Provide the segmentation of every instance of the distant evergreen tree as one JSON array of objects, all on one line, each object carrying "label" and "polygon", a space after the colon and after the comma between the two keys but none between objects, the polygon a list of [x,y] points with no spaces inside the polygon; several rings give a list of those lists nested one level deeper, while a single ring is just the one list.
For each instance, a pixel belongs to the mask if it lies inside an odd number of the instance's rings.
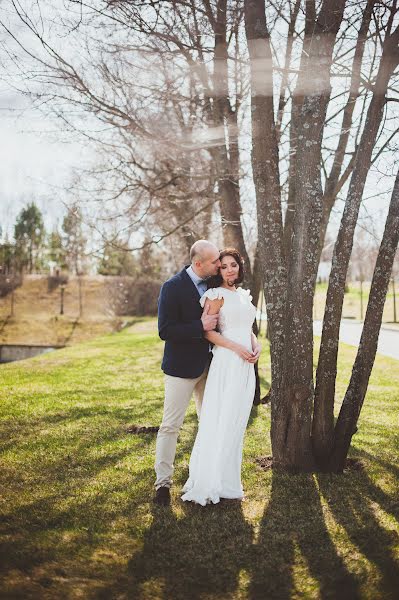
[{"label": "distant evergreen tree", "polygon": [[14,269],[15,255],[15,244],[11,243],[7,234],[4,241],[0,245],[0,273],[7,275],[13,273]]},{"label": "distant evergreen tree", "polygon": [[16,243],[16,259],[19,265],[20,270],[27,267],[30,274],[41,265],[42,254],[45,238],[45,230],[42,213],[33,201],[27,207],[22,209],[17,218],[14,230],[14,235]]},{"label": "distant evergreen tree", "polygon": [[[139,260],[141,273],[149,278],[158,279],[162,271],[162,266],[160,260],[160,256],[155,253],[153,244],[147,244],[141,249]],[[148,242],[148,238],[146,238],[146,242]]]},{"label": "distant evergreen tree", "polygon": [[133,255],[130,251],[126,242],[115,241],[114,243],[108,243],[105,245],[103,255],[99,266],[98,273],[102,275],[125,276],[135,276],[139,269],[139,267]]},{"label": "distant evergreen tree", "polygon": [[62,244],[65,251],[65,261],[68,268],[71,272],[78,273],[82,272],[84,268],[84,260],[87,241],[82,230],[82,215],[80,207],[76,203],[68,210],[68,214],[64,217],[62,225],[63,234],[62,237]]},{"label": "distant evergreen tree", "polygon": [[58,230],[54,229],[48,236],[47,244],[48,252],[48,259],[56,263],[59,268],[66,268],[66,252],[63,243],[62,237]]}]

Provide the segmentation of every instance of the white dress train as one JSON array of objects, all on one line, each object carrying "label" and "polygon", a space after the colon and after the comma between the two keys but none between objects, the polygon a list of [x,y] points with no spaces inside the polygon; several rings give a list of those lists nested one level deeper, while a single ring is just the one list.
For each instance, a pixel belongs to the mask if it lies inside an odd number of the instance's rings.
[{"label": "white dress train", "polygon": [[[252,406],[255,388],[255,380],[254,365],[245,361],[231,350],[215,345],[205,388],[198,431],[190,459],[189,477],[183,488],[182,500],[191,501],[203,505],[219,502],[221,498],[241,499],[244,493],[241,481],[241,467],[244,435]],[[241,344],[252,352],[251,339],[252,326],[257,309],[251,302],[250,290],[239,289],[232,291],[220,287],[209,289],[199,300],[203,307],[206,299],[224,298],[224,302],[219,314],[218,329],[223,336]]]}]

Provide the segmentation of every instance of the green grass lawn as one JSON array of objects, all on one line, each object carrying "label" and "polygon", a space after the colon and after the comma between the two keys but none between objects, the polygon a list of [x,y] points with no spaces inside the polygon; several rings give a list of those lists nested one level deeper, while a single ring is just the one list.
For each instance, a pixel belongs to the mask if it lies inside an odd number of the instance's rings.
[{"label": "green grass lawn", "polygon": [[[370,289],[370,282],[364,282],[361,290],[360,282],[349,282],[344,298],[343,307],[343,318],[359,320],[363,320],[366,312]],[[396,288],[395,299],[393,292],[392,284],[390,284],[388,289],[384,306],[382,323],[399,330],[399,292]],[[313,315],[314,319],[323,319],[328,283],[317,283],[315,291],[314,306]],[[363,316],[361,305],[361,296],[363,301]],[[395,315],[397,322],[394,322]]]},{"label": "green grass lawn", "polygon": [[[352,451],[364,463],[364,469],[340,475],[285,475],[259,469],[254,459],[270,453],[269,433],[270,409],[264,405],[253,410],[245,442],[243,473],[246,502],[203,507],[182,503],[178,495],[187,475],[189,455],[196,431],[194,403],[190,407],[179,440],[171,509],[152,506],[155,434],[131,435],[125,432],[130,424],[157,425],[161,419],[163,384],[160,362],[162,348],[153,321],[143,321],[129,329],[27,361],[0,366],[1,453],[0,464],[1,490],[1,526],[0,565],[2,598],[76,599],[81,598],[149,599],[302,598],[397,598],[399,589],[398,458],[399,436],[399,362],[378,356]],[[341,397],[348,379],[355,349],[342,345],[337,398]],[[269,379],[266,348],[261,362],[264,389]]]}]

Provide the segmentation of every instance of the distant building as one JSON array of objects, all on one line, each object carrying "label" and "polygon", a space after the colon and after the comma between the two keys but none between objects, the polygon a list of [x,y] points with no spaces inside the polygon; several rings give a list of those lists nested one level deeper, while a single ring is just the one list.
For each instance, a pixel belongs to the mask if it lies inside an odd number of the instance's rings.
[{"label": "distant building", "polygon": [[[49,260],[48,263],[49,270],[49,274],[50,276],[54,276],[56,274],[57,266],[57,262],[55,261]],[[59,271],[59,268],[58,269]]]}]

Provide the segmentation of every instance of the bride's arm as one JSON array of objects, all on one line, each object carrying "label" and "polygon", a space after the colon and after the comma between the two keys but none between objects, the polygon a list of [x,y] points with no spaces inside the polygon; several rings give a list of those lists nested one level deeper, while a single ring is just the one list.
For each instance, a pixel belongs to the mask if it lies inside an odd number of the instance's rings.
[{"label": "bride's arm", "polygon": [[[229,349],[233,350],[234,343],[227,339],[222,336],[219,332],[213,330],[208,332],[204,332],[204,337],[210,342],[215,345],[221,346]],[[223,304],[224,300],[222,299],[217,299],[211,300],[207,297],[204,307],[204,311],[208,310],[208,314],[218,314],[220,309]]]},{"label": "bride's arm", "polygon": [[231,350],[237,353],[244,360],[248,361],[253,359],[253,354],[244,346],[232,341],[225,337],[221,334],[215,331],[209,331],[204,334],[204,336],[208,341],[217,346],[220,346]]},{"label": "bride's arm", "polygon": [[254,350],[260,345],[258,342],[258,340],[254,332],[252,330],[251,335],[251,342],[252,350]]},{"label": "bride's arm", "polygon": [[[214,330],[210,331],[204,332],[204,337],[211,343],[217,346],[220,346],[231,350],[235,352],[243,359],[247,361],[253,362],[254,357],[253,353],[249,352],[246,347],[230,340]],[[222,299],[217,299],[211,300],[207,298],[204,306],[204,310],[208,309],[208,314],[217,314],[225,301]]]},{"label": "bride's arm", "polygon": [[253,353],[252,359],[249,361],[254,363],[258,361],[261,351],[262,347],[257,338],[254,332],[252,330],[251,335],[251,342]]}]

